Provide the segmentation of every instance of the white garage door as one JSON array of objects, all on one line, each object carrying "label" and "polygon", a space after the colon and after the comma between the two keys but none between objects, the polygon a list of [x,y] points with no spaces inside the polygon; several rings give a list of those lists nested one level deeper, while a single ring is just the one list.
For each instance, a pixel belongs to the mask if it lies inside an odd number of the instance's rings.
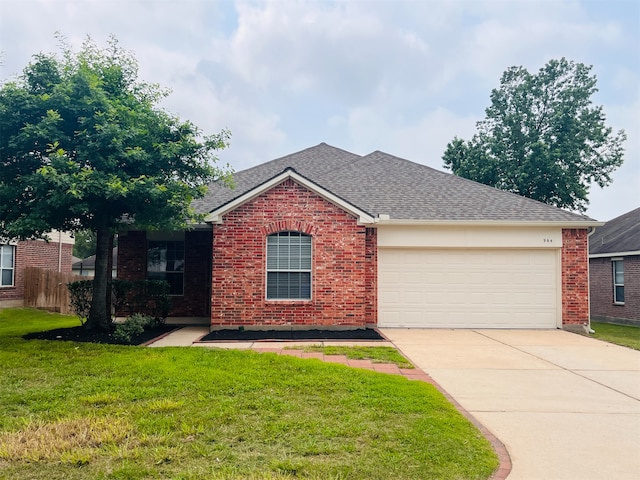
[{"label": "white garage door", "polygon": [[379,327],[470,328],[556,328],[558,280],[555,250],[481,250],[379,249]]}]

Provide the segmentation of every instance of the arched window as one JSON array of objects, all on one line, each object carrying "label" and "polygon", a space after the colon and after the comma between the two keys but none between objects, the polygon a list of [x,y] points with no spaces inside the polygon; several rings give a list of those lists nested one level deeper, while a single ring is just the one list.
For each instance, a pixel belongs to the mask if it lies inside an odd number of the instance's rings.
[{"label": "arched window", "polygon": [[302,300],[311,298],[311,269],[312,237],[299,232],[286,231],[267,236],[267,287],[266,295],[267,299],[295,299]]}]

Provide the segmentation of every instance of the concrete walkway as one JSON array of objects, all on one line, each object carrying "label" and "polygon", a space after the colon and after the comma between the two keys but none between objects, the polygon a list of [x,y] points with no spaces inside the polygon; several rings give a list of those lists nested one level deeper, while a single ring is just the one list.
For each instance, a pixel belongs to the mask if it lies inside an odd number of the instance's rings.
[{"label": "concrete walkway", "polygon": [[509,480],[552,479],[557,480],[640,479],[640,352],[562,331],[468,330],[433,330],[381,329],[382,333],[388,338],[411,360],[438,383],[457,401],[505,444],[511,457],[512,469]]}]

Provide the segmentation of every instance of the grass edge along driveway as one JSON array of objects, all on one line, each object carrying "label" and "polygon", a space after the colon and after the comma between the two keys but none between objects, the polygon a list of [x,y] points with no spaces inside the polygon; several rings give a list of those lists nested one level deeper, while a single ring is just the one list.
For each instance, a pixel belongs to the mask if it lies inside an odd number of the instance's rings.
[{"label": "grass edge along driveway", "polygon": [[75,318],[25,309],[0,309],[0,363],[4,366],[0,382],[0,478],[97,479],[197,478],[240,479],[486,479],[499,464],[489,442],[431,385],[394,376],[310,360],[246,351],[188,348],[144,348],[21,339],[26,332],[77,325]]},{"label": "grass edge along driveway", "polygon": [[640,350],[640,327],[631,325],[624,325],[595,322],[591,322],[592,329],[595,330],[595,334],[589,335],[594,338],[637,350]]}]

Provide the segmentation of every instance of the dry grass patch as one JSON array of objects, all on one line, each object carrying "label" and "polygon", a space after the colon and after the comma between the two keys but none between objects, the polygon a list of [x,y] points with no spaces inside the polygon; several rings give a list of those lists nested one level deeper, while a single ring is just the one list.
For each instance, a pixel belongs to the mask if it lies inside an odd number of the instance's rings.
[{"label": "dry grass patch", "polygon": [[91,455],[91,451],[105,445],[120,446],[131,438],[133,429],[124,419],[118,418],[113,419],[97,417],[65,420],[51,423],[40,421],[31,422],[18,431],[0,433],[0,459],[11,461],[37,462],[42,461],[55,461],[77,463],[87,463]]}]

